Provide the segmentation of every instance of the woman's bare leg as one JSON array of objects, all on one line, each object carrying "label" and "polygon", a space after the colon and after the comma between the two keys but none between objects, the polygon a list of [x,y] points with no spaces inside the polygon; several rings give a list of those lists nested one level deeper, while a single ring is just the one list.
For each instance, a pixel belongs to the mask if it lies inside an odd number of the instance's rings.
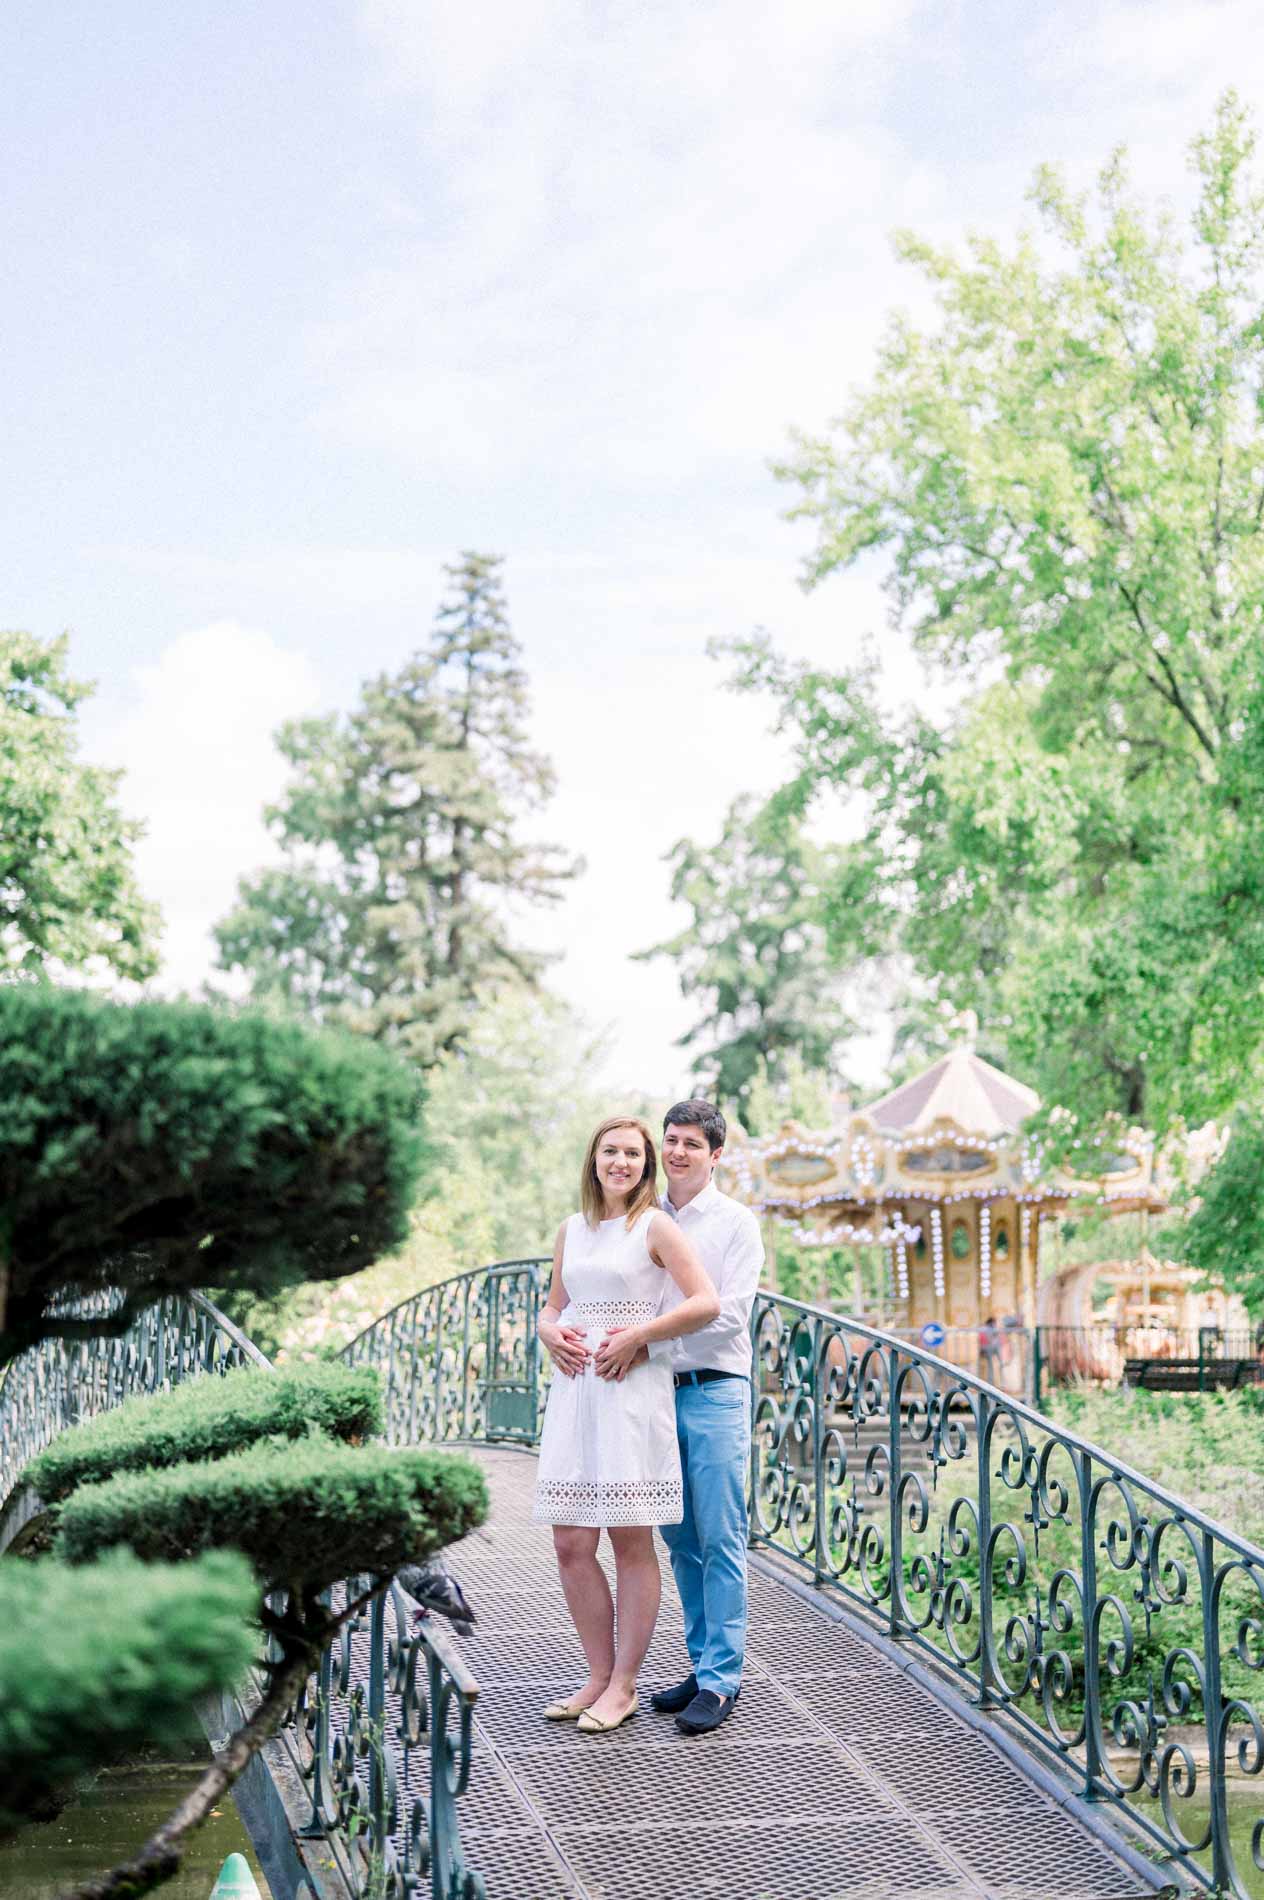
[{"label": "woman's bare leg", "polygon": [[610,1722],[623,1715],[635,1694],[638,1674],[652,1637],[660,1605],[661,1576],[650,1526],[622,1526],[608,1530],[616,1562],[617,1615],[617,1640],[608,1687],[592,1705],[593,1713]]},{"label": "woman's bare leg", "polygon": [[589,1668],[589,1677],[569,1700],[586,1708],[604,1692],[610,1682],[615,1656],[615,1628],[614,1605],[607,1581],[596,1556],[601,1531],[587,1527],[558,1525],[552,1530],[563,1592]]}]

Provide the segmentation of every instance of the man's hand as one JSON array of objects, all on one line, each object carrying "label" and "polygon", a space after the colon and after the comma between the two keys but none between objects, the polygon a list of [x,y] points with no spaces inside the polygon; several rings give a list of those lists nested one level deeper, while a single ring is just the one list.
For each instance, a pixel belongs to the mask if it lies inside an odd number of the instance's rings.
[{"label": "man's hand", "polygon": [[648,1361],[648,1350],[642,1339],[640,1327],[611,1328],[597,1351],[594,1362],[599,1377],[621,1381],[633,1366]]},{"label": "man's hand", "polygon": [[555,1366],[568,1377],[573,1377],[584,1371],[587,1363],[592,1356],[585,1343],[586,1335],[584,1329],[571,1325],[565,1326],[542,1318],[538,1325],[538,1333]]}]

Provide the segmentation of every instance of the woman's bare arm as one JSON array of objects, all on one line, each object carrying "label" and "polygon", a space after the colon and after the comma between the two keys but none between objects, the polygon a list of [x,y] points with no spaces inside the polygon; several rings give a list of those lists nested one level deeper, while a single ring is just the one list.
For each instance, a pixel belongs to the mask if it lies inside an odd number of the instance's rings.
[{"label": "woman's bare arm", "polygon": [[586,1345],[586,1334],[583,1328],[571,1325],[564,1327],[558,1322],[567,1300],[562,1275],[562,1267],[566,1230],[564,1221],[556,1234],[548,1298],[538,1317],[537,1333],[557,1368],[570,1378],[582,1372],[591,1354]]}]

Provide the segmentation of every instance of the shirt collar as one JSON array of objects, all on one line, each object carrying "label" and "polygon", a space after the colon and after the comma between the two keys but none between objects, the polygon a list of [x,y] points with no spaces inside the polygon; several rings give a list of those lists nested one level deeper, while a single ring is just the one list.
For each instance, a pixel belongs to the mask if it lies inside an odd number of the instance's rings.
[{"label": "shirt collar", "polygon": [[719,1191],[713,1179],[682,1209],[677,1209],[671,1200],[669,1192],[664,1194],[662,1205],[664,1209],[678,1219],[682,1214],[694,1211],[703,1212],[719,1198]]}]

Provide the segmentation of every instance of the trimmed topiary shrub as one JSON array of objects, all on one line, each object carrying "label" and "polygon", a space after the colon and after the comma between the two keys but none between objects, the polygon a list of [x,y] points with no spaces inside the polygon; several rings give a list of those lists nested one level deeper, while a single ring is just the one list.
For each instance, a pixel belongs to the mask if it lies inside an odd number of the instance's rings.
[{"label": "trimmed topiary shrub", "polygon": [[316,1363],[282,1371],[242,1368],[218,1377],[197,1378],[164,1394],[131,1398],[115,1409],[64,1432],[27,1467],[25,1479],[47,1504],[60,1503],[82,1483],[104,1481],[122,1472],[171,1467],[181,1462],[214,1460],[266,1439],[298,1439],[315,1430],[342,1441],[361,1441],[377,1435],[384,1429],[380,1377],[375,1368]]},{"label": "trimmed topiary shrub", "polygon": [[188,1732],[194,1699],[239,1684],[259,1645],[252,1623],[258,1602],[258,1585],[242,1556],[223,1551],[178,1568],[146,1565],[120,1552],[77,1570],[55,1563],[0,1560],[0,1835],[12,1832],[24,1818],[52,1813],[73,1778],[148,1741],[172,1742]]},{"label": "trimmed topiary shrub", "polygon": [[353,1448],[316,1436],[281,1444],[271,1441],[216,1461],[120,1475],[101,1483],[81,1486],[61,1507],[57,1553],[73,1563],[83,1563],[121,1544],[147,1560],[176,1561],[226,1546],[248,1557],[265,1587],[285,1586],[303,1600],[344,1577],[366,1573],[386,1578],[407,1562],[418,1561],[465,1535],[487,1514],[486,1480],[477,1466],[461,1456],[423,1451],[393,1451],[381,1446]]},{"label": "trimmed topiary shrub", "polygon": [[[44,1337],[120,1330],[133,1313],[165,1292],[210,1286],[269,1293],[295,1283],[340,1278],[393,1251],[402,1241],[426,1149],[420,1129],[421,1087],[415,1070],[368,1041],[230,1008],[156,1001],[127,1005],[84,992],[21,984],[0,987],[0,1363]],[[66,1315],[66,1296],[107,1286],[124,1291],[127,1307],[110,1322]]]}]

